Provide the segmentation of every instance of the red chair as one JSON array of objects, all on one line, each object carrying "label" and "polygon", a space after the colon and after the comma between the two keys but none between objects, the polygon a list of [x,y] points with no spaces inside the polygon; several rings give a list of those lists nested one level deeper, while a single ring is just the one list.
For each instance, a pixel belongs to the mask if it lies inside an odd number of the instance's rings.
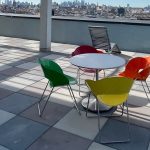
[{"label": "red chair", "polygon": [[[126,66],[124,71],[120,73],[119,72],[119,76],[127,77],[135,80],[141,81],[141,83],[143,87],[145,93],[149,101],[148,95],[144,86],[143,82],[145,82],[147,88],[150,94],[150,90],[146,81],[146,80],[150,74],[150,61],[148,61],[149,60],[145,57],[146,58],[142,57],[137,57],[135,58],[134,58],[130,60],[129,61]],[[150,60],[150,56],[149,59]]]},{"label": "red chair", "polygon": [[[95,49],[94,47],[87,45],[84,45],[77,47],[73,53],[72,51],[72,56],[83,54],[88,53],[103,53],[103,51]],[[95,77],[96,71],[94,69],[82,68],[78,68],[77,73],[77,77],[79,84],[79,96],[80,94],[80,76],[85,73],[94,73],[94,77]],[[80,74],[80,72],[81,71],[84,73]],[[104,75],[105,77],[105,73],[104,71]]]}]

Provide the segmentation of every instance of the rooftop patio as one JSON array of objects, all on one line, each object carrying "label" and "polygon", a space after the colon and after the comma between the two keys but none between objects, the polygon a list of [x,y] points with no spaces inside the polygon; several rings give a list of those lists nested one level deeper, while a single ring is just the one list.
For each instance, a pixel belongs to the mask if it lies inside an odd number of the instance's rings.
[{"label": "rooftop patio", "polygon": [[[109,144],[103,145],[99,143],[98,136],[97,117],[86,118],[84,109],[80,105],[81,115],[80,117],[75,109],[69,93],[65,87],[57,88],[53,94],[45,111],[41,119],[38,115],[37,103],[46,85],[46,80],[43,75],[40,65],[37,62],[38,58],[45,58],[53,60],[61,66],[66,74],[76,77],[77,68],[69,63],[69,59],[71,52],[78,46],[58,43],[52,43],[52,52],[39,52],[39,41],[28,40],[15,38],[3,37],[1,35],[0,40],[0,119],[0,150],[22,150],[26,149],[33,150],[116,150],[150,150],[150,103],[146,97],[140,82],[135,82],[130,94],[128,102],[129,102],[129,110],[131,126],[131,143]],[[118,138],[118,134],[122,138],[126,138],[126,115],[119,118],[114,118],[102,117],[102,132],[106,133],[110,139]],[[81,98],[78,93],[78,86],[76,85],[72,86],[75,96],[80,104],[80,101],[86,97],[88,90],[86,86],[82,86]],[[120,56],[125,58],[127,62],[130,58],[138,56],[144,56],[149,55],[144,53],[127,52],[123,52]],[[106,76],[113,76],[123,69],[123,67],[118,69],[112,69],[106,70]],[[82,81],[84,84],[84,79],[94,78],[90,75],[82,75]],[[45,97],[48,96],[50,88],[46,92]],[[100,78],[103,78],[103,72],[100,72]],[[148,79],[148,83],[150,83],[150,79]],[[119,113],[119,110],[114,113]],[[94,116],[96,114],[90,114]]]}]

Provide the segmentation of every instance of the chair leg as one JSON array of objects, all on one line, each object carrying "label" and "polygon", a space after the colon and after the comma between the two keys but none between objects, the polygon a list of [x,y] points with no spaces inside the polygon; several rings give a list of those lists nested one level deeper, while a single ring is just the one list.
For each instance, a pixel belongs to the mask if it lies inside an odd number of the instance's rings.
[{"label": "chair leg", "polygon": [[94,73],[93,79],[94,81],[96,77],[96,73]]},{"label": "chair leg", "polygon": [[41,112],[40,111],[40,103],[42,100],[45,92],[49,83],[49,81],[48,81],[46,86],[44,90],[38,103],[38,106],[39,116]]},{"label": "chair leg", "polygon": [[124,102],[122,106],[119,107],[122,109],[120,117],[121,116],[123,116],[124,112]]},{"label": "chair leg", "polygon": [[128,128],[128,132],[129,136],[128,140],[125,142],[129,142],[131,138],[130,137],[131,137],[130,128],[129,115],[128,106],[128,102],[126,101],[127,114],[127,118]]},{"label": "chair leg", "polygon": [[45,109],[49,99],[53,91],[54,87],[53,87],[46,101],[42,110],[41,112],[40,107],[39,108],[39,112],[40,112],[39,116],[41,117]]},{"label": "chair leg", "polygon": [[78,68],[77,73],[77,77],[79,84],[78,82],[79,90],[79,96],[81,96],[80,93],[80,68]]},{"label": "chair leg", "polygon": [[105,71],[103,69],[104,77],[105,79],[106,76]]},{"label": "chair leg", "polygon": [[88,102],[86,110],[86,117],[88,117],[88,112],[89,104],[91,93],[90,91],[88,97]]},{"label": "chair leg", "polygon": [[[143,88],[148,100],[150,101],[148,95],[144,86],[143,82],[141,80],[141,83],[143,87]],[[148,88],[149,91],[149,88],[147,87]],[[147,86],[147,83],[146,85]]]},{"label": "chair leg", "polygon": [[81,113],[77,105],[78,105],[75,97],[71,87],[69,84],[68,87],[67,85],[70,95],[74,102],[74,104],[79,114],[80,116],[81,114]]},{"label": "chair leg", "polygon": [[98,109],[97,114],[98,112],[98,124],[99,136],[99,140],[101,144],[101,128],[100,125],[101,127],[100,120],[100,116],[101,118],[100,113],[100,109],[99,102],[100,101],[96,100]]},{"label": "chair leg", "polygon": [[148,85],[146,81],[145,81],[147,88],[150,94],[150,90]]},{"label": "chair leg", "polygon": [[[145,82],[149,93],[150,95],[150,90],[148,85],[146,81]],[[148,97],[148,99],[150,103],[150,99]]]},{"label": "chair leg", "polygon": [[[98,111],[98,123],[99,135],[99,139],[100,143],[105,144],[115,143],[119,143],[130,142],[131,137],[130,139],[131,136],[130,129],[129,115],[128,106],[127,100],[126,102],[127,114],[127,123],[128,135],[128,139],[124,140],[107,141],[107,142],[102,141],[101,131],[100,126],[100,112]],[[99,104],[98,106],[98,110],[99,110]]]}]

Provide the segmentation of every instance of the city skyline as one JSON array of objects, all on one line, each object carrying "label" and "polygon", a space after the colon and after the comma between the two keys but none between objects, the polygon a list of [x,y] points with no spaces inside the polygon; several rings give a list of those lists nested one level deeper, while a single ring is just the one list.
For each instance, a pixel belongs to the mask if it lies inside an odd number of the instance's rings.
[{"label": "city skyline", "polygon": [[[97,4],[101,5],[105,4],[103,5],[116,6],[120,6],[124,7],[127,6],[128,3],[131,7],[145,7],[149,5],[150,5],[150,2],[147,0],[83,0],[87,3],[97,3],[95,4],[99,3]],[[17,0],[15,1],[26,2],[33,2],[35,4],[39,4],[40,2],[40,0]],[[52,0],[52,2],[55,2],[60,3],[64,1],[72,1],[72,2],[76,0]],[[5,0],[2,0],[3,3]]]}]

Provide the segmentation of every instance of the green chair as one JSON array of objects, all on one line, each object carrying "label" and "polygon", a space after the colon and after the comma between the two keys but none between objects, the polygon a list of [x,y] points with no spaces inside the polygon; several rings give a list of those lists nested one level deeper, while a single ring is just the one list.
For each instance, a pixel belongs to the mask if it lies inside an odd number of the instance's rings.
[{"label": "green chair", "polygon": [[[133,83],[133,80],[128,78],[122,77],[109,77],[111,78],[106,78],[99,80],[95,81],[91,80],[86,80],[86,83],[89,88],[94,96],[95,96],[97,100],[98,114],[98,126],[100,138],[100,142],[103,143],[111,143],[126,142],[130,141],[130,135],[129,122],[128,105],[127,101],[128,95]],[[103,142],[101,139],[100,119],[101,114],[99,109],[100,103],[98,102],[100,102],[107,106],[115,107],[121,105],[122,105],[123,111],[124,113],[124,104],[126,104],[127,110],[127,119],[128,127],[129,137],[127,140],[121,141],[122,140],[115,141]],[[87,109],[88,111],[90,97],[89,96],[88,102]],[[86,115],[87,117],[87,113],[86,111]]]},{"label": "green chair", "polygon": [[[59,65],[53,61],[45,59],[39,59],[39,62],[42,68],[45,78],[49,79],[48,80],[48,82],[43,92],[39,102],[38,103],[39,116],[42,116],[43,113],[50,97],[53,92],[54,88],[60,86],[67,86],[69,91],[70,95],[74,102],[74,104],[79,114],[80,114],[80,111],[77,105],[77,102],[73,93],[72,89],[70,85],[73,85],[77,83],[76,79],[67,75],[64,74],[63,71]],[[40,106],[41,108],[40,104],[43,99],[43,97],[48,85],[52,88],[50,93],[44,105],[42,110],[41,110]]]}]

